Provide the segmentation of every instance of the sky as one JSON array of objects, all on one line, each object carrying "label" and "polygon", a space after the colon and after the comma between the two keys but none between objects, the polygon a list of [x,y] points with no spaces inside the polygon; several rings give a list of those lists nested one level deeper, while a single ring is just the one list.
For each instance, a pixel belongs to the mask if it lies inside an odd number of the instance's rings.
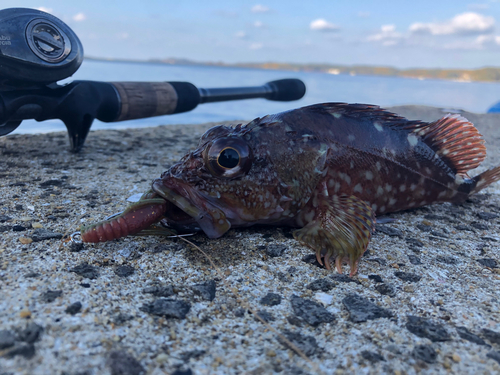
[{"label": "sky", "polygon": [[238,1],[214,0],[205,1],[183,0],[143,0],[139,1],[119,0],[89,0],[81,1],[57,0],[0,0],[0,8],[23,7],[39,9],[50,13],[61,19],[75,31],[83,44],[86,56],[107,58],[144,59],[180,58],[206,62],[224,62],[228,63],[249,62],[325,63],[345,65],[381,65],[399,68],[457,68],[472,69],[487,66],[500,66],[500,0],[465,1],[461,0],[380,0],[376,1],[358,0],[343,1],[287,0]]}]

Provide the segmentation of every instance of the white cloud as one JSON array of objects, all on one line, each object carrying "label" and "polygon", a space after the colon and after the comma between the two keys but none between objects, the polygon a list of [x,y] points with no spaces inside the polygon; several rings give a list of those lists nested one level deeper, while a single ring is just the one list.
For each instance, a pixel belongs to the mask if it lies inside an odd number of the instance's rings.
[{"label": "white cloud", "polygon": [[81,13],[78,13],[72,17],[74,21],[79,22],[86,20],[86,15],[84,13],[80,12]]},{"label": "white cloud", "polygon": [[53,9],[51,8],[49,8],[41,6],[42,7],[35,8],[38,10],[48,13],[52,13]]},{"label": "white cloud", "polygon": [[477,34],[491,32],[493,29],[495,22],[494,18],[490,16],[484,16],[480,14],[472,12],[467,12],[455,16],[451,20],[439,23],[415,23],[410,26],[409,31],[416,33],[429,33],[433,35],[471,34]]},{"label": "white cloud", "polygon": [[239,32],[235,33],[235,37],[242,39],[248,38],[247,37],[248,35],[243,31],[237,31]]},{"label": "white cloud", "polygon": [[362,18],[366,18],[370,17],[370,12],[362,11],[361,11],[357,13],[357,16]]},{"label": "white cloud", "polygon": [[338,31],[340,28],[336,25],[326,21],[325,19],[316,19],[310,23],[310,28],[311,30],[324,31]]},{"label": "white cloud", "polygon": [[263,48],[263,44],[261,43],[252,43],[249,47],[249,49],[254,50],[262,49]]},{"label": "white cloud", "polygon": [[266,6],[259,4],[257,4],[251,8],[251,12],[256,13],[266,13],[270,11],[270,8]]},{"label": "white cloud", "polygon": [[403,37],[402,33],[397,32],[395,25],[389,24],[391,25],[385,25],[381,26],[380,32],[376,34],[371,35],[367,37],[367,40],[371,42],[378,42],[382,43],[382,45],[386,46],[390,46],[398,44]]},{"label": "white cloud", "polygon": [[256,28],[260,28],[264,26],[264,24],[260,21],[255,21],[253,25]]},{"label": "white cloud", "polygon": [[482,47],[494,45],[496,45],[500,46],[500,36],[488,35],[479,35],[475,40],[478,45]]}]

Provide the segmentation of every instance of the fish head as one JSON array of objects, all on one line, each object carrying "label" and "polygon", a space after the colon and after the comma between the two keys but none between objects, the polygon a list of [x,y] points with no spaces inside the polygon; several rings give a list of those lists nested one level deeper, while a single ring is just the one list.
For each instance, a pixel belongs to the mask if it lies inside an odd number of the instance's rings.
[{"label": "fish head", "polygon": [[289,187],[279,176],[274,165],[265,150],[258,146],[258,142],[250,128],[239,125],[235,128],[218,126],[209,130],[202,137],[195,151],[190,152],[153,182],[153,190],[158,194],[175,205],[178,209],[170,213],[166,213],[167,222],[184,222],[193,221],[211,238],[219,238],[233,226],[247,226],[259,223],[268,223],[282,219],[285,209],[282,204],[287,202],[286,194]]}]

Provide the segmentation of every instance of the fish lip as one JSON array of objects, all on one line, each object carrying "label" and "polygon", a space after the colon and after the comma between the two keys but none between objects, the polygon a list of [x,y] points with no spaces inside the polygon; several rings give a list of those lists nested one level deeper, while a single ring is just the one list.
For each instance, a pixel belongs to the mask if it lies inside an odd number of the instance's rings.
[{"label": "fish lip", "polygon": [[181,180],[174,177],[170,177],[165,179],[157,179],[153,181],[152,188],[159,195],[176,206],[194,219],[209,238],[216,238],[220,237],[230,229],[231,225],[223,211],[215,206],[208,197],[202,195],[195,189]]}]

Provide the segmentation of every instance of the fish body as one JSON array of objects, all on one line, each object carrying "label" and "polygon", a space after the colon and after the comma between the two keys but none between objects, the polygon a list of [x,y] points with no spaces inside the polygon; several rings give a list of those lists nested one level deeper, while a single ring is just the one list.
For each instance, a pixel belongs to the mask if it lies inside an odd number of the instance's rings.
[{"label": "fish body", "polygon": [[435,122],[411,121],[371,105],[335,103],[325,103],[258,118],[247,124],[234,127],[218,126],[209,130],[202,136],[196,150],[188,154],[153,182],[150,198],[163,198],[171,204],[164,214],[163,224],[175,229],[201,229],[211,238],[220,237],[232,227],[242,227],[257,224],[282,225],[300,228],[294,232],[295,238],[315,251],[319,262],[330,268],[330,258],[339,272],[343,261],[350,263],[351,275],[355,273],[359,259],[366,249],[378,215],[441,202],[462,202],[470,195],[500,179],[500,166],[473,178],[466,173],[480,164],[486,156],[484,141],[475,127],[462,116],[448,115]]}]

